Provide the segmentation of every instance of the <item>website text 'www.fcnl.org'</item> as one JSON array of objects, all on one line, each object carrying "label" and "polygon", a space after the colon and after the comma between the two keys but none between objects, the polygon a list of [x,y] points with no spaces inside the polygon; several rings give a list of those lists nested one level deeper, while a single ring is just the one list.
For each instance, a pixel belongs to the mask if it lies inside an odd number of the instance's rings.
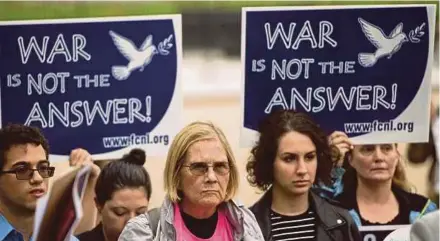
[{"label": "website text 'www.fcnl.org'", "polygon": [[105,148],[126,147],[132,145],[153,144],[162,144],[166,146],[169,144],[169,136],[167,135],[151,135],[148,133],[144,135],[137,135],[133,133],[131,135],[127,136],[105,137],[101,140],[103,140],[103,144]]},{"label": "website text 'www.fcnl.org'", "polygon": [[360,123],[346,123],[344,124],[345,132],[348,133],[367,133],[371,132],[390,131],[405,131],[409,133],[413,133],[414,123],[412,122],[393,122],[395,121],[381,122],[376,120],[372,122]]}]

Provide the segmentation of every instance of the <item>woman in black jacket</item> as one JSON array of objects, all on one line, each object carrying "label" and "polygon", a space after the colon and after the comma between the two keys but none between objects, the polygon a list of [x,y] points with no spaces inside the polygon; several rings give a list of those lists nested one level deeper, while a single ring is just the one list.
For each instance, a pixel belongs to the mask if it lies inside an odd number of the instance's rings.
[{"label": "woman in black jacket", "polygon": [[288,239],[293,240],[348,241],[361,240],[357,227],[348,212],[331,204],[311,191],[313,184],[322,184],[331,185],[331,172],[333,167],[332,160],[339,160],[339,152],[336,147],[329,146],[326,135],[314,121],[305,114],[289,110],[281,110],[273,113],[264,120],[259,129],[260,135],[258,143],[252,148],[250,160],[247,165],[248,177],[250,184],[266,192],[260,200],[251,207],[262,230],[265,240],[272,241]]}]

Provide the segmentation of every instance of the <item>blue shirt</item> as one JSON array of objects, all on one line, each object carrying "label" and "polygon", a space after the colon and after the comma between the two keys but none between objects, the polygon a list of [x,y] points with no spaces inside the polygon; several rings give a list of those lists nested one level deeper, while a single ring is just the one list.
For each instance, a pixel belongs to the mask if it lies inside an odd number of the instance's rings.
[{"label": "blue shirt", "polygon": [[[0,214],[0,241],[24,241],[23,236],[13,228],[11,224],[8,222],[4,216]],[[79,241],[76,237],[72,236],[71,235],[70,241]],[[31,239],[32,240],[33,240],[32,236]]]}]

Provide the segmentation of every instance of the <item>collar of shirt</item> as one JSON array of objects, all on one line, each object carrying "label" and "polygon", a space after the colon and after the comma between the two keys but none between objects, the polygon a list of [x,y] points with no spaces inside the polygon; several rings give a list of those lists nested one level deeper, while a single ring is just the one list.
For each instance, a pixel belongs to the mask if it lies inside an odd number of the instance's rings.
[{"label": "collar of shirt", "polygon": [[16,241],[23,240],[22,235],[15,230],[12,226],[6,219],[3,215],[0,214],[0,241],[9,241],[9,240],[13,241],[18,240]]},{"label": "collar of shirt", "polygon": [[[8,222],[4,216],[0,214],[0,241],[23,241],[23,238],[21,234],[14,229],[12,225]],[[78,241],[78,240],[75,236],[71,236],[70,239],[70,241]],[[30,240],[32,241],[34,240],[32,236]]]}]

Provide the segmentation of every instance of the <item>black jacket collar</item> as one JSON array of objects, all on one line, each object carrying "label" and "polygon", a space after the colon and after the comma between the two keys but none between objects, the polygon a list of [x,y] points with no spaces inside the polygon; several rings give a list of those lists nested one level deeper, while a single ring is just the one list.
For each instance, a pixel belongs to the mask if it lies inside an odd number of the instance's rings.
[{"label": "black jacket collar", "polygon": [[[317,216],[318,222],[318,238],[326,234],[319,233],[320,227],[327,231],[346,224],[345,220],[328,202],[314,193],[310,192],[311,205]],[[271,236],[271,227],[270,216],[272,200],[272,187],[250,208],[254,214],[261,229],[265,240],[272,240]]]}]

